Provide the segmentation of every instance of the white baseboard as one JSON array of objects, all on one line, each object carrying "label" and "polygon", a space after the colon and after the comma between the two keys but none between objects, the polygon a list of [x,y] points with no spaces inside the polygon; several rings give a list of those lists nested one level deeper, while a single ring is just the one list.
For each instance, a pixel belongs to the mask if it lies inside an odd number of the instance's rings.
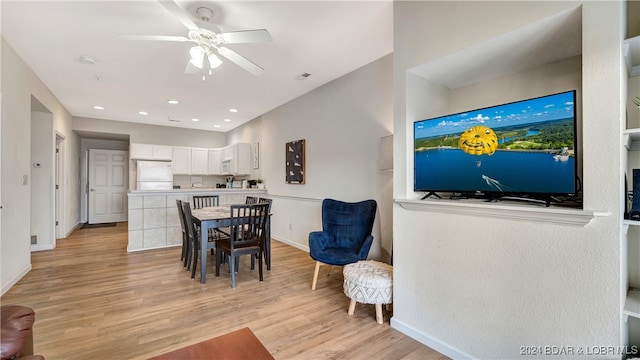
[{"label": "white baseboard", "polygon": [[31,264],[29,263],[28,265],[19,272],[5,284],[2,287],[0,295],[3,295],[14,285],[29,272],[32,268]]},{"label": "white baseboard", "polygon": [[36,252],[41,251],[52,250],[56,248],[55,244],[51,244],[43,245],[42,245],[35,244],[31,245],[31,252]]},{"label": "white baseboard", "polygon": [[308,253],[309,251],[309,247],[292,241],[288,239],[283,238],[277,235],[271,234],[271,238],[288,245],[299,249],[304,251]]},{"label": "white baseboard", "polygon": [[127,251],[128,253],[133,252],[145,251],[152,250],[170,248],[182,246],[182,244],[173,244],[171,245],[159,246],[157,247],[147,248],[131,249],[127,248]]},{"label": "white baseboard", "polygon": [[450,345],[434,337],[396,319],[392,316],[391,321],[391,327],[429,347],[452,359],[478,359],[473,356]]}]

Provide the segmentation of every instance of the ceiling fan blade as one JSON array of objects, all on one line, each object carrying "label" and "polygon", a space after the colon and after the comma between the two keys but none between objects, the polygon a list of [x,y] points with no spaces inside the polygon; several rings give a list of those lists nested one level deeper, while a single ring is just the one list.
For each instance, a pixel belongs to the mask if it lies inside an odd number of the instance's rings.
[{"label": "ceiling fan blade", "polygon": [[223,39],[225,43],[235,44],[236,43],[253,43],[268,42],[272,42],[273,40],[269,32],[265,29],[259,29],[255,30],[249,30],[223,33],[219,34]]},{"label": "ceiling fan blade", "polygon": [[180,21],[187,29],[192,30],[198,30],[199,28],[191,18],[189,14],[184,11],[178,4],[173,1],[169,0],[159,0],[157,1],[176,17],[180,20]]},{"label": "ceiling fan blade", "polygon": [[218,53],[222,56],[228,59],[252,74],[258,76],[264,74],[264,69],[255,64],[244,57],[233,51],[225,47],[218,47]]},{"label": "ceiling fan blade", "polygon": [[119,37],[124,39],[131,40],[142,40],[163,41],[186,42],[193,41],[193,40],[180,36],[166,36],[144,35],[119,35]]}]

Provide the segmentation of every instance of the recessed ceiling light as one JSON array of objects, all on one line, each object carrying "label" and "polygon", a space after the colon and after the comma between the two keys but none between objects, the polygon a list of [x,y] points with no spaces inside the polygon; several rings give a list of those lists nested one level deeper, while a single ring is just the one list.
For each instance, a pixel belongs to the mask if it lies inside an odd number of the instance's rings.
[{"label": "recessed ceiling light", "polygon": [[221,126],[216,124],[215,126],[214,124],[214,128],[220,128]]},{"label": "recessed ceiling light", "polygon": [[168,103],[174,105],[174,104],[178,104],[178,101],[173,99],[171,99],[167,101]]},{"label": "recessed ceiling light", "polygon": [[196,122],[201,121],[199,119],[195,118],[193,118],[192,121]]},{"label": "recessed ceiling light", "polygon": [[94,105],[94,109],[100,110],[104,110],[104,107],[96,105],[95,107]]},{"label": "recessed ceiling light", "polygon": [[229,109],[229,111],[233,113],[237,113],[239,111],[237,109],[233,108]]},{"label": "recessed ceiling light", "polygon": [[231,122],[231,119],[227,118],[222,121],[228,122]]},{"label": "recessed ceiling light", "polygon": [[146,115],[144,116],[148,115],[148,112],[144,111],[139,111],[138,113],[141,115]]}]

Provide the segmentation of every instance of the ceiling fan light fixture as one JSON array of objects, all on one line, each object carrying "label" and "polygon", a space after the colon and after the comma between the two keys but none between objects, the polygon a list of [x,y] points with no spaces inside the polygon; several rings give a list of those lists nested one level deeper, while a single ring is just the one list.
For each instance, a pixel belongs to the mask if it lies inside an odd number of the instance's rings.
[{"label": "ceiling fan light fixture", "polygon": [[211,69],[219,67],[222,63],[222,60],[212,52],[208,52],[207,56],[209,63]]},{"label": "ceiling fan light fixture", "polygon": [[190,48],[190,54],[191,58],[189,62],[194,66],[200,69],[202,69],[203,66],[205,50],[200,46],[195,46]]}]

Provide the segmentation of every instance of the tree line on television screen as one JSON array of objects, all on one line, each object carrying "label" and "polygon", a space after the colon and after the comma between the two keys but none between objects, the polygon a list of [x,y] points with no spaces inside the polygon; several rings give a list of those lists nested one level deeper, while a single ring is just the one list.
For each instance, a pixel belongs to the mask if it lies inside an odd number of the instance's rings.
[{"label": "tree line on television screen", "polygon": [[[507,150],[547,150],[547,151],[564,149],[573,150],[575,145],[574,142],[574,124],[572,118],[563,119],[518,126],[510,126],[493,129],[499,140],[498,145],[498,149]],[[444,147],[458,147],[458,141],[462,132],[454,134],[450,134],[432,137],[415,139],[415,149],[418,151],[431,148]]]}]

